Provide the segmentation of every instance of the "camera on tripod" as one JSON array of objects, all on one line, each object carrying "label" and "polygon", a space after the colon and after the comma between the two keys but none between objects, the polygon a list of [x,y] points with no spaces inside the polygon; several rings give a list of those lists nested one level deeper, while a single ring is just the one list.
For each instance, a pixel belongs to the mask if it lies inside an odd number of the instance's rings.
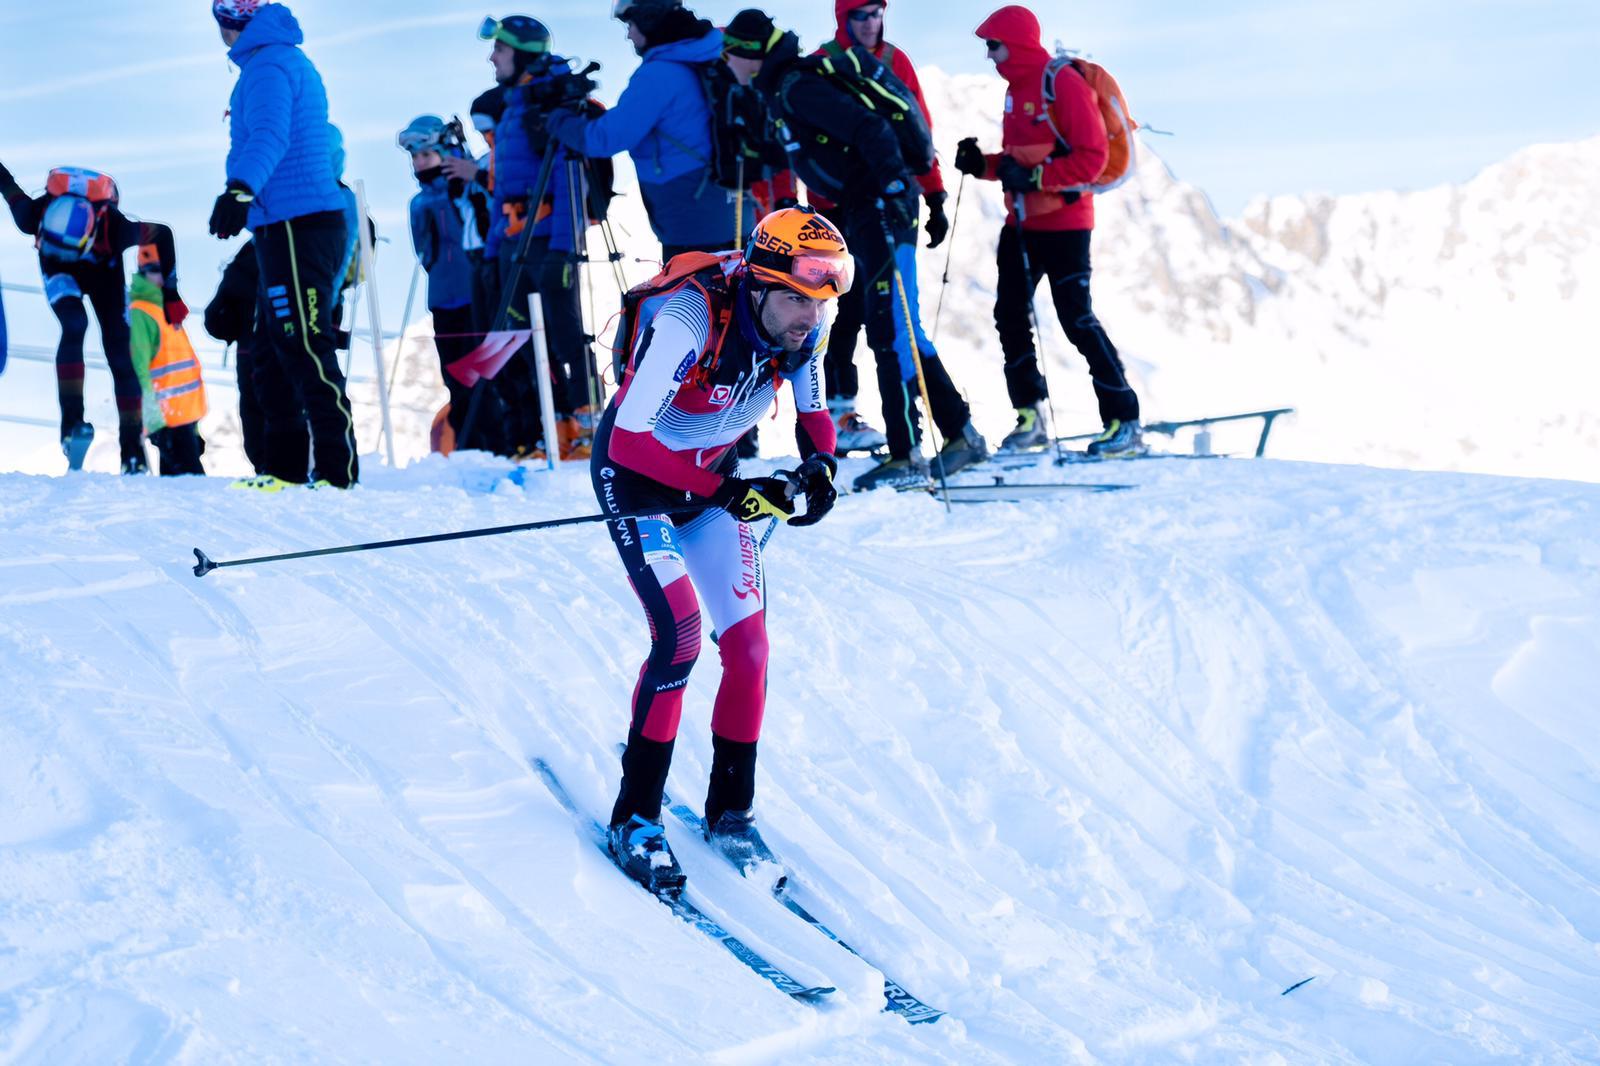
[{"label": "camera on tripod", "polygon": [[529,101],[545,109],[582,105],[597,88],[599,83],[591,76],[602,67],[597,61],[592,61],[581,70],[549,75],[526,86]]}]

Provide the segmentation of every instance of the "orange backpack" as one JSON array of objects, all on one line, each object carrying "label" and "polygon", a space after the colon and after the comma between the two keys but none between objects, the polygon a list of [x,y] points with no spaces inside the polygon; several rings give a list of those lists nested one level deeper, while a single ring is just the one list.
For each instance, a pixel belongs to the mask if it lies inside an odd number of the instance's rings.
[{"label": "orange backpack", "polygon": [[[687,285],[694,285],[701,289],[714,309],[727,301],[713,299],[713,291],[723,296],[727,293],[729,276],[743,261],[742,253],[735,251],[714,253],[691,251],[674,256],[657,275],[629,290],[623,297],[620,323],[613,340],[613,367],[620,385],[633,370],[633,358],[638,340],[667,299]],[[715,338],[714,351],[719,351],[731,317],[731,305],[727,305],[710,325]]]},{"label": "orange backpack", "polygon": [[1128,179],[1136,170],[1136,149],[1133,134],[1138,128],[1119,85],[1110,73],[1096,63],[1059,51],[1045,69],[1042,88],[1045,117],[1058,141],[1066,143],[1054,116],[1057,76],[1069,67],[1085,80],[1093,92],[1107,132],[1108,146],[1107,160],[1101,172],[1092,182],[1069,191],[1100,193],[1116,188]]}]

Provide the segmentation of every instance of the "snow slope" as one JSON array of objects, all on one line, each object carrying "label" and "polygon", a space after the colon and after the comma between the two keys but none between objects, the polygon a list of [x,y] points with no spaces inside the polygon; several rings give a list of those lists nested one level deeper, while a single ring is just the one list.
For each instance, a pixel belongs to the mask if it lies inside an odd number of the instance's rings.
[{"label": "snow slope", "polygon": [[[4,1063],[523,1062],[1579,1062],[1600,1060],[1600,762],[1591,691],[1600,643],[1600,488],[1570,483],[1268,462],[1147,462],[1069,474],[1139,483],[1136,491],[944,510],[922,497],[849,497],[815,530],[779,530],[768,553],[774,662],[758,802],[771,841],[791,857],[823,920],[949,1018],[914,1028],[879,1012],[881,976],[816,936],[677,832],[693,891],[729,928],[801,978],[840,988],[820,1010],[790,1002],[618,876],[542,788],[527,760],[547,757],[591,811],[607,806],[645,628],[604,533],[590,527],[190,575],[191,545],[222,558],[592,511],[581,469],[484,491],[496,468],[437,459],[371,477],[357,492],[256,496],[214,480],[0,477],[0,1039]],[[716,653],[708,643],[689,689],[673,789],[700,796]]]}]

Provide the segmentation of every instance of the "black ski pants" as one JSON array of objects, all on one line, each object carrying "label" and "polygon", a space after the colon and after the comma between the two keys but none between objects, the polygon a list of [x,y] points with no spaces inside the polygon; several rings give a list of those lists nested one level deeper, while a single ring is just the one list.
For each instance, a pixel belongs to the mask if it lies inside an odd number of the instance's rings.
[{"label": "black ski pants", "polygon": [[1103,425],[1115,420],[1130,421],[1140,419],[1138,397],[1128,382],[1119,355],[1093,311],[1090,296],[1090,230],[1020,231],[1012,224],[1003,229],[998,246],[998,273],[995,318],[1004,359],[1004,371],[1011,402],[1017,409],[1042,403],[1047,395],[1046,381],[1039,368],[1029,307],[1039,280],[1047,279],[1058,318],[1069,340],[1087,361]]},{"label": "black ski pants", "polygon": [[476,330],[473,308],[469,305],[456,308],[431,308],[436,350],[439,359],[441,376],[449,397],[450,408],[447,420],[458,441],[470,403],[471,389],[461,383],[446,369],[450,364],[470,353],[482,341]]},{"label": "black ski pants", "polygon": [[185,426],[164,428],[150,435],[150,440],[157,447],[159,455],[159,472],[161,476],[204,475],[201,457],[204,450],[204,444],[198,433],[198,425],[190,424]]},{"label": "black ski pants", "polygon": [[340,211],[328,211],[264,225],[253,231],[260,272],[261,305],[258,326],[271,353],[262,352],[254,378],[264,417],[265,472],[291,483],[305,483],[308,475],[300,440],[303,426],[309,425],[315,476],[343,489],[358,482],[359,469],[353,416],[339,360],[335,306],[340,297],[338,274],[345,261],[347,246],[346,220]]},{"label": "black ski pants", "polygon": [[[856,349],[864,321],[864,286],[857,284],[836,302],[835,317],[830,329],[824,360],[824,372],[826,395],[829,400],[840,397],[854,400],[859,390],[859,378],[855,362]],[[859,261],[856,266],[858,278],[862,270]]]},{"label": "black ski pants", "polygon": [[56,368],[62,440],[85,418],[84,383],[85,378],[84,343],[89,321],[84,299],[92,306],[100,330],[103,351],[111,373],[118,414],[121,457],[143,456],[142,390],[131,359],[125,276],[120,261],[112,264],[78,263],[64,269],[41,258],[46,295],[62,329],[56,356]]},{"label": "black ski pants", "polygon": [[868,342],[874,353],[890,456],[896,459],[907,458],[921,437],[918,404],[920,391],[916,368],[919,361],[932,408],[931,415],[944,440],[959,436],[970,419],[970,410],[920,325],[915,256],[916,226],[892,234],[875,203],[842,207],[846,240],[858,263],[854,285],[863,289],[863,312]]}]

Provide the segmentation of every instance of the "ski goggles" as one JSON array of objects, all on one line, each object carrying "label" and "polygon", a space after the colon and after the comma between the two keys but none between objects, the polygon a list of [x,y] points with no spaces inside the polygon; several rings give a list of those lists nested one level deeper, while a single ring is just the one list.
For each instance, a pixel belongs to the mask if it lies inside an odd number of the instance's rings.
[{"label": "ski goggles", "polygon": [[725,53],[741,58],[754,59],[764,58],[782,37],[782,30],[775,27],[770,37],[765,40],[744,39],[732,36],[724,29],[723,44]]},{"label": "ski goggles", "polygon": [[543,34],[543,28],[537,21],[526,16],[515,15],[502,19],[485,17],[479,28],[478,35],[480,39],[498,41],[518,50],[536,53],[544,53],[549,51],[549,39],[539,39]]},{"label": "ski goggles", "polygon": [[426,151],[442,151],[445,146],[442,131],[425,131],[406,129],[397,134],[397,143],[400,148],[413,155]]},{"label": "ski goggles", "polygon": [[852,288],[854,277],[854,259],[848,252],[805,252],[791,256],[753,246],[747,253],[746,260],[755,275],[762,280],[781,284],[815,298],[824,299],[842,296]]},{"label": "ski goggles", "polygon": [[883,17],[885,7],[874,5],[853,9],[848,14],[848,19],[853,22],[863,22],[873,19]]}]

